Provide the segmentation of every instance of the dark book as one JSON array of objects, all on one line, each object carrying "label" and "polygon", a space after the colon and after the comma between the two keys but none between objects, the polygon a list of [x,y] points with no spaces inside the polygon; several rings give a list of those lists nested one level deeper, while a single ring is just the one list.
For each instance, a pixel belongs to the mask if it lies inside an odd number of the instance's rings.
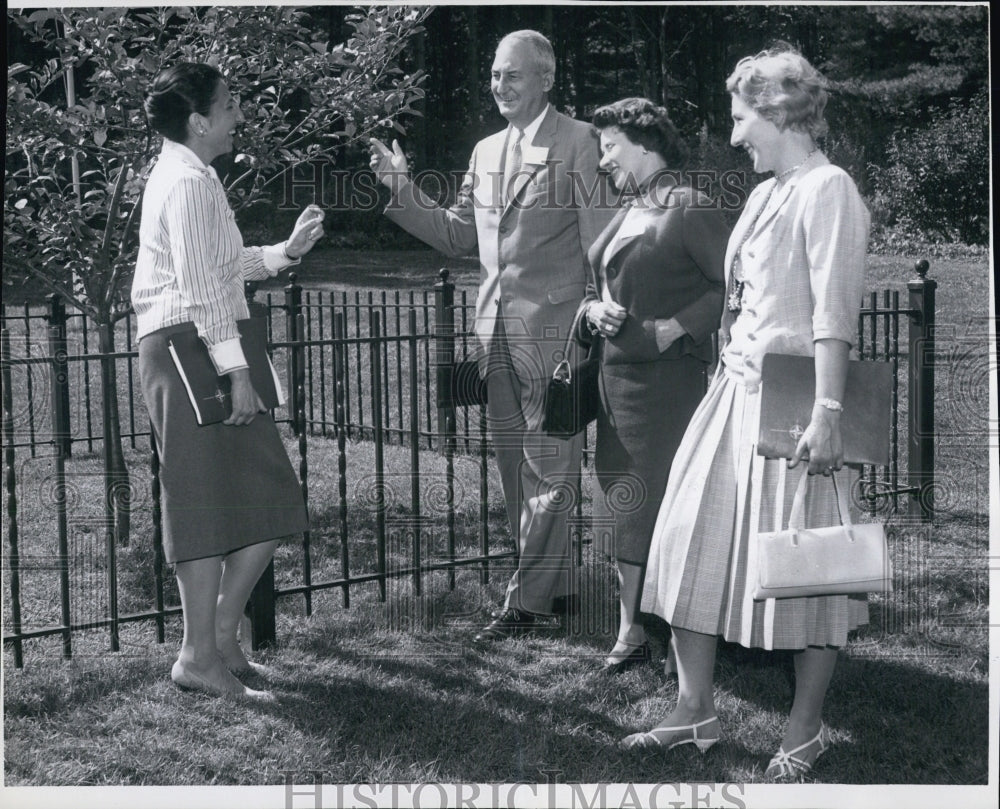
[{"label": "dark book", "polygon": [[[206,345],[195,330],[173,333],[168,339],[168,347],[175,365],[186,389],[199,426],[225,421],[232,413],[231,384],[228,375],[218,375]],[[252,385],[266,408],[273,409],[284,404],[284,397],[279,380],[267,352],[266,318],[250,318],[237,321],[242,349],[248,365]]]},{"label": "dark book", "polygon": [[[762,365],[761,410],[757,453],[772,458],[792,458],[801,435],[810,422],[815,398],[815,362],[813,357],[770,353],[764,356]],[[891,406],[891,368],[889,363],[873,361],[849,361],[841,421],[845,463],[888,465]]]}]

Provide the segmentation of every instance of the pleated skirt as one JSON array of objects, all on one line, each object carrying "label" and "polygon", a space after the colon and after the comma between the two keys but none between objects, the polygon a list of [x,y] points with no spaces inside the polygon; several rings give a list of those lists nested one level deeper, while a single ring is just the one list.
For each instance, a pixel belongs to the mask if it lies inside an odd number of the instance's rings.
[{"label": "pleated skirt", "polygon": [[[722,371],[718,372],[679,446],[653,531],[640,605],[641,611],[659,616],[673,626],[721,637],[744,646],[768,649],[801,649],[807,646],[844,646],[849,631],[868,622],[867,597],[843,595],[754,601],[751,594],[756,577],[757,534],[785,528],[802,465],[788,471],[785,460],[768,460],[756,454],[760,403],[759,389],[751,390]],[[805,528],[838,524],[836,493],[831,480],[819,474],[809,479],[805,505]],[[838,485],[855,485],[857,474],[846,469],[838,473]]]},{"label": "pleated skirt", "polygon": [[191,323],[159,330],[141,338],[138,351],[141,386],[159,452],[164,556],[168,564],[224,555],[253,544],[302,532],[307,528],[307,516],[300,486],[271,415],[260,412],[249,425],[237,426],[214,424],[199,426],[184,387],[167,349],[167,337],[178,330],[195,328]]}]

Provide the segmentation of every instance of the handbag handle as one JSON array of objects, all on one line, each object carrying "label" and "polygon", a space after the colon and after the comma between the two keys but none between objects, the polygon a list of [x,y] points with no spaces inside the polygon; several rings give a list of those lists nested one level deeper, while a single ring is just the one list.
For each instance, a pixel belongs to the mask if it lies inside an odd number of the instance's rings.
[{"label": "handbag handle", "polygon": [[[572,366],[568,359],[573,342],[586,308],[581,306],[576,314],[570,327],[563,353],[563,359],[558,362],[553,373],[553,379],[562,379],[567,383],[571,383],[573,371]],[[594,334],[590,343],[587,355],[588,359],[596,359],[597,353],[597,342],[601,335]]]},{"label": "handbag handle", "polygon": [[[788,530],[792,532],[792,545],[797,544],[797,532],[802,526],[804,511],[804,502],[808,477],[808,467],[804,467],[803,471],[796,489],[788,522]],[[832,482],[837,499],[838,513],[841,525],[845,528],[850,542],[854,541],[852,529],[853,523],[850,516],[849,507],[846,497],[846,493],[837,483],[836,472],[831,471],[830,478]]]}]

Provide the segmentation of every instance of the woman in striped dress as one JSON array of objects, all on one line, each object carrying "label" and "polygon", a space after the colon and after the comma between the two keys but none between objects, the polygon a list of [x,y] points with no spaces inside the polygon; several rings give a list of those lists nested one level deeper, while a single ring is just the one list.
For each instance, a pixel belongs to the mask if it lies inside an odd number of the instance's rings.
[{"label": "woman in striped dress", "polygon": [[[802,462],[809,468],[805,527],[837,523],[836,494],[829,475],[843,466],[840,414],[848,361],[857,337],[857,320],[863,292],[869,216],[854,184],[845,172],[829,163],[814,141],[826,130],[823,114],[827,98],[823,79],[799,53],[782,48],[742,59],[726,83],[732,99],[732,145],[748,150],[755,170],[775,175],[754,189],[732,234],[726,256],[727,306],[723,317],[720,366],[679,447],[654,530],[643,588],[640,610],[660,616],[671,625],[679,680],[678,704],[652,731],[630,735],[624,745],[672,747],[691,742],[704,752],[721,736],[714,701],[713,670],[718,636],[747,647],[794,650],[795,694],[785,735],[765,774],[772,779],[803,776],[830,742],[820,714],[839,648],[845,644],[849,631],[868,621],[866,597],[835,596],[753,600],[756,534],[779,529],[787,519]],[[811,418],[790,462],[756,455],[762,357],[768,352],[815,356],[816,398]]]},{"label": "woman in striped dress", "polygon": [[[247,688],[237,677],[263,670],[246,658],[238,643],[237,629],[252,588],[271,559],[279,538],[304,531],[307,525],[301,489],[273,421],[252,387],[236,324],[250,315],[243,291],[243,280],[270,278],[309,251],[322,234],[322,211],[312,205],[300,216],[288,241],[271,247],[245,247],[221,183],[210,162],[233,149],[233,132],[244,118],[218,70],[205,64],[180,63],[162,72],[153,82],[144,106],[151,126],[164,137],[162,150],[146,184],[142,206],[139,250],[131,297],[137,319],[141,386],[160,458],[164,556],[175,567],[183,614],[183,640],[171,677],[178,686],[228,696],[270,700],[270,693]],[[167,351],[170,334],[197,330],[219,375],[230,376],[232,414],[225,422],[199,426],[181,378]]]}]

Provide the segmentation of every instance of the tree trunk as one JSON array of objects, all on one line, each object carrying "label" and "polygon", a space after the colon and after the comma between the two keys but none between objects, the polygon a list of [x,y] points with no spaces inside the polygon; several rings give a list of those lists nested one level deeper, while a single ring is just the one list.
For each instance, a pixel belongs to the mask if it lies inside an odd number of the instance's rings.
[{"label": "tree trunk", "polygon": [[659,103],[666,108],[669,104],[670,96],[667,35],[668,37],[668,20],[666,11],[662,9],[659,13],[658,28],[658,43],[660,98]]},{"label": "tree trunk", "polygon": [[[659,43],[650,36],[651,28],[649,24],[650,17],[645,7],[637,8],[629,7],[627,11],[630,29],[632,47],[634,52],[642,94],[647,98],[654,100],[661,96],[658,91],[659,77],[659,58],[655,52]],[[657,13],[653,8],[652,13]]]},{"label": "tree trunk", "polygon": [[[116,364],[115,359],[103,359],[101,376],[105,472],[105,507],[109,525],[119,545],[128,546],[130,538],[132,491],[129,472],[125,461],[122,442]],[[114,325],[100,322],[98,330],[101,355],[115,353]]]},{"label": "tree trunk", "polygon": [[481,88],[484,80],[479,62],[480,56],[479,48],[480,36],[478,21],[479,17],[476,9],[470,7],[465,14],[468,27],[468,45],[466,49],[466,85],[468,97],[468,111],[469,133],[470,139],[477,137],[481,130]]}]

